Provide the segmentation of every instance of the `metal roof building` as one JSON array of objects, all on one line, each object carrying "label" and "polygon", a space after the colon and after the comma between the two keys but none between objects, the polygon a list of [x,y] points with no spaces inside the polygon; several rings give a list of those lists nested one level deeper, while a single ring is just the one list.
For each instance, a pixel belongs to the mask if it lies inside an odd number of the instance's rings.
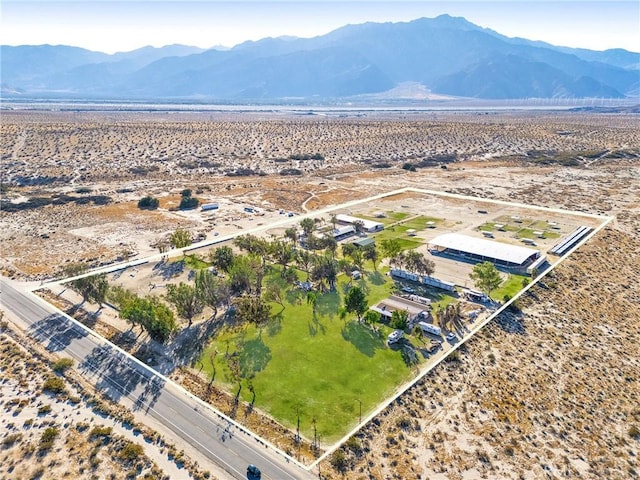
[{"label": "metal roof building", "polygon": [[337,214],[336,218],[338,222],[352,225],[354,222],[359,221],[363,224],[365,230],[369,232],[376,232],[384,229],[384,225],[382,223],[356,217],[344,214]]},{"label": "metal roof building", "polygon": [[498,265],[509,267],[523,267],[528,263],[536,259],[540,256],[540,251],[533,249],[465,235],[453,233],[439,235],[429,242],[430,249],[440,252],[450,254],[477,261],[490,261]]}]

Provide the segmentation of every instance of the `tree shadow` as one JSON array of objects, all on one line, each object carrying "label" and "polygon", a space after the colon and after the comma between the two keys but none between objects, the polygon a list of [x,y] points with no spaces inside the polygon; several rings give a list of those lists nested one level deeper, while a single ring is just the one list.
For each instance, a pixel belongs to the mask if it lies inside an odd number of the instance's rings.
[{"label": "tree shadow", "polygon": [[282,328],[282,324],[283,316],[282,312],[279,312],[278,314],[271,316],[267,323],[266,322],[265,329],[266,333],[270,338],[276,335],[280,332]]},{"label": "tree shadow", "polygon": [[286,301],[291,305],[300,305],[304,300],[306,294],[303,290],[299,289],[287,289],[284,297]]},{"label": "tree shadow", "polygon": [[370,357],[372,357],[377,349],[384,348],[385,344],[384,340],[381,335],[367,326],[354,320],[347,322],[341,331],[343,338],[351,343],[362,353]]},{"label": "tree shadow", "polygon": [[316,304],[316,308],[317,314],[327,317],[332,318],[336,315],[340,302],[340,297],[338,293],[334,291],[335,292],[327,292],[321,295],[317,296]]},{"label": "tree shadow", "polygon": [[166,260],[163,260],[155,265],[152,270],[162,277],[163,280],[169,280],[183,273],[185,268],[185,261],[183,260],[176,261],[170,262]]},{"label": "tree shadow", "polygon": [[50,352],[61,351],[68,347],[74,339],[79,339],[87,336],[87,332],[82,328],[78,326],[66,317],[60,314],[52,314],[39,321],[31,325],[28,330],[28,334],[44,345]]},{"label": "tree shadow", "polygon": [[260,336],[249,340],[243,340],[238,343],[240,369],[242,378],[250,378],[260,371],[264,370],[272,357],[269,347],[265,344]]},{"label": "tree shadow", "polygon": [[82,307],[86,304],[83,300],[81,303],[73,305],[74,306],[64,311],[69,315],[88,327],[94,329],[101,314],[102,306],[97,311],[93,312],[88,311]]},{"label": "tree shadow", "polygon": [[386,282],[385,276],[378,271],[375,271],[371,272],[367,272],[366,275],[368,281],[372,284],[377,286],[385,284]]},{"label": "tree shadow", "polygon": [[320,333],[324,335],[326,334],[326,326],[320,323],[317,313],[313,313],[311,321],[308,321],[308,328],[310,336],[314,336]]},{"label": "tree shadow", "polygon": [[99,379],[96,383],[96,388],[104,394],[114,401],[118,401],[123,397],[130,396],[138,386],[139,384],[147,379],[148,372],[143,372],[140,366],[127,356],[121,352],[109,347],[100,346],[93,349],[85,358],[79,367],[87,372],[98,375]]},{"label": "tree shadow", "polygon": [[162,368],[174,368],[181,365],[194,365],[208,345],[210,339],[222,326],[226,320],[226,316],[219,318],[215,317],[203,322],[195,323],[179,332],[166,346],[166,355],[171,361],[171,366],[163,364]]}]

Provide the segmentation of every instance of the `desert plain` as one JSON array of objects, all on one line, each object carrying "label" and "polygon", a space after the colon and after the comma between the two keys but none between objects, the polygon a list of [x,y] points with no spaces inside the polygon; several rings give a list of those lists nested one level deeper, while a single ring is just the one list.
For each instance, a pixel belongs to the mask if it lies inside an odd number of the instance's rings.
[{"label": "desert plain", "polygon": [[[637,478],[640,473],[640,245],[640,147],[638,114],[621,111],[366,111],[316,115],[287,112],[127,112],[7,110],[2,112],[2,209],[0,220],[3,274],[21,281],[43,281],[60,275],[66,264],[81,261],[94,267],[159,252],[157,245],[179,226],[200,239],[232,233],[281,216],[281,210],[298,214],[407,186],[611,216],[616,219],[530,290],[513,310],[500,316],[461,348],[455,358],[442,364],[360,430],[356,436],[320,465],[323,478],[410,478],[463,479],[486,478]],[[216,215],[177,210],[181,190],[188,188],[203,202],[219,202],[222,207]],[[21,471],[28,479],[37,466],[21,465],[15,451],[28,435],[2,445],[4,458],[12,458],[12,471],[2,467],[0,478],[12,478],[11,472]],[[10,358],[3,356],[3,373],[18,356],[28,366],[30,350],[12,347]],[[137,201],[146,194],[159,198],[160,208],[151,212],[137,209]],[[71,461],[63,446],[47,454],[47,462]],[[2,405],[5,425],[16,411],[4,396]],[[218,473],[214,465],[185,448],[205,469]],[[249,204],[266,213],[259,219],[242,211]],[[24,409],[43,400],[29,392]],[[2,341],[29,344],[16,333]],[[91,478],[92,472],[74,472],[74,478]]]}]

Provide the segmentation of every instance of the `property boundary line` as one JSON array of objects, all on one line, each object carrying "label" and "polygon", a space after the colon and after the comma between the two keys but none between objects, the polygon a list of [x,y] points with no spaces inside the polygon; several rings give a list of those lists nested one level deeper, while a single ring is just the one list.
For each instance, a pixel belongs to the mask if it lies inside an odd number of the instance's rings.
[{"label": "property boundary line", "polygon": [[[365,425],[377,416],[398,398],[419,382],[450,355],[473,337],[487,324],[511,305],[574,252],[609,224],[615,217],[602,215],[493,199],[489,199],[447,192],[442,192],[412,187],[405,187],[362,199],[354,200],[337,205],[332,205],[293,217],[289,217],[274,223],[196,243],[185,247],[127,262],[98,268],[79,275],[63,279],[55,279],[30,288],[28,292],[38,300],[55,309],[78,326],[112,346],[138,364],[152,375],[156,375],[165,382],[176,388],[184,395],[203,406],[251,437],[269,447],[275,452],[304,470],[311,471]],[[350,431],[335,443],[327,447],[324,453],[309,465],[304,464],[202,400],[172,380],[166,377],[86,326],[33,293],[49,285],[59,285],[90,276],[105,273],[109,273],[160,260],[164,257],[175,257],[193,250],[229,241],[239,236],[261,232],[286,225],[294,224],[305,218],[311,218],[338,210],[398,195],[405,193],[416,193],[476,202],[491,203],[511,207],[544,211],[566,215],[603,220],[603,222],[513,297],[480,323],[443,355],[413,378],[395,389],[393,394],[381,403]]]}]

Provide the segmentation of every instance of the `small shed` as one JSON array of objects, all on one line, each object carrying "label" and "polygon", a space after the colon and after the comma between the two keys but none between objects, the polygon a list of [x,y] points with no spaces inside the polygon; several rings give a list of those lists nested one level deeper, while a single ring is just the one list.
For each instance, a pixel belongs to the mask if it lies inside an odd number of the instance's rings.
[{"label": "small shed", "polygon": [[370,245],[375,245],[375,241],[373,238],[369,237],[365,237],[357,240],[353,242],[354,245],[360,248],[364,248]]}]

